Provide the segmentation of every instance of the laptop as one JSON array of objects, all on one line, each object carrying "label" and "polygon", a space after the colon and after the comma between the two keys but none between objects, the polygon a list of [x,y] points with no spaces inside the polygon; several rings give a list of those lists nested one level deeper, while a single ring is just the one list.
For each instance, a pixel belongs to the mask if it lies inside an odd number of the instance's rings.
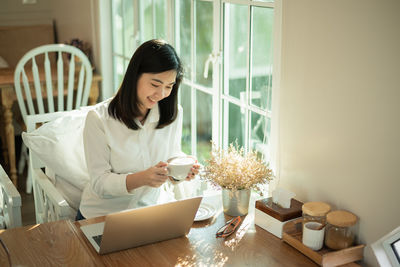
[{"label": "laptop", "polygon": [[104,254],[134,247],[175,238],[188,234],[193,222],[201,201],[203,197],[196,197],[168,203],[128,210],[107,215],[104,222],[81,226],[80,228],[88,240],[99,254]]}]

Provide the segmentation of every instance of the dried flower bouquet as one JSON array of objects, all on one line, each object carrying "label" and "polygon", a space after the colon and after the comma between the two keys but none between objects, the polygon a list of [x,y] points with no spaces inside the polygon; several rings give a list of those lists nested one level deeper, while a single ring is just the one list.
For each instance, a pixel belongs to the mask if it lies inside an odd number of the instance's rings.
[{"label": "dried flower bouquet", "polygon": [[257,154],[255,151],[251,151],[244,155],[244,149],[239,147],[231,143],[226,151],[225,150],[218,148],[213,143],[210,159],[205,162],[207,163],[201,176],[205,180],[209,181],[213,184],[233,191],[245,189],[253,189],[261,191],[260,186],[269,182],[273,178],[272,171],[261,159],[257,158]]}]

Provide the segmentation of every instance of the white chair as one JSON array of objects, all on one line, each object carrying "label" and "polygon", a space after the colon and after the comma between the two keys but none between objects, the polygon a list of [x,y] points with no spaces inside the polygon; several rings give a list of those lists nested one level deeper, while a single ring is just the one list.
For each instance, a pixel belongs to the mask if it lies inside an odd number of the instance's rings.
[{"label": "white chair", "polygon": [[7,175],[2,167],[0,165],[0,228],[11,228],[18,227],[22,226],[21,213],[21,197],[17,190],[10,179]]},{"label": "white chair", "polygon": [[[30,151],[29,156],[29,167],[32,179],[34,198],[36,222],[41,223],[49,222],[58,220],[69,219],[74,220],[76,215],[76,210],[72,208],[56,188],[54,184],[51,182],[49,177],[41,170],[47,166],[35,155],[34,151]],[[36,126],[56,119],[64,115],[64,111],[44,114],[30,115],[26,116],[27,122],[27,132],[30,132],[36,129]]]},{"label": "white chair", "polygon": [[[44,45],[33,49],[26,53],[17,64],[14,77],[15,88],[19,106],[24,123],[27,125],[27,115],[42,114],[75,109],[87,105],[92,79],[92,67],[87,57],[82,51],[75,47],[62,44],[52,44],[50,45]],[[23,171],[27,153],[27,148],[23,145],[21,151],[21,161],[18,166],[19,172]],[[31,193],[32,183],[30,169],[28,166],[28,175],[26,187],[27,193]],[[30,88],[29,76],[33,80],[34,90]],[[55,107],[54,102],[55,96],[57,99],[57,107]],[[53,89],[53,83],[57,82],[57,87]],[[43,61],[43,64],[36,64],[38,60]],[[67,71],[67,81],[63,80]],[[47,99],[47,103],[44,103],[43,96]],[[64,105],[64,98],[66,95],[66,105]],[[53,70],[58,75],[52,75]],[[31,68],[30,72],[25,70]],[[64,59],[69,62],[64,63]],[[66,88],[63,87],[66,83]],[[64,73],[64,66],[66,71]]]}]

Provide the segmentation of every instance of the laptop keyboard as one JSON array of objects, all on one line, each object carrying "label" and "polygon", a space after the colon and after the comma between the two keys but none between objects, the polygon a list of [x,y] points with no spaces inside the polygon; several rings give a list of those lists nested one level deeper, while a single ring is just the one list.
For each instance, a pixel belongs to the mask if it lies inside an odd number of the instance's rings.
[{"label": "laptop keyboard", "polygon": [[92,237],[98,245],[100,247],[101,242],[102,238],[102,233],[101,235],[93,236]]}]

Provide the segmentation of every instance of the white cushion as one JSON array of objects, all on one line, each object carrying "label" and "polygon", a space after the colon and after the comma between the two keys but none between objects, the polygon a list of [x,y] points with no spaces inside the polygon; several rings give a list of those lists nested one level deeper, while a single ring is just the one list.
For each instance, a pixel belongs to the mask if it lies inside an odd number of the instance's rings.
[{"label": "white cushion", "polygon": [[56,178],[52,181],[60,192],[71,206],[76,209],[79,207],[81,193],[85,186],[89,181],[89,176],[84,155],[83,138],[83,129],[87,113],[91,108],[86,107],[79,110],[70,111],[64,116],[50,122],[46,123],[37,129],[29,133],[22,133],[22,138],[26,146],[35,153],[39,159],[43,162],[46,167],[53,171],[55,175],[49,175]]}]

